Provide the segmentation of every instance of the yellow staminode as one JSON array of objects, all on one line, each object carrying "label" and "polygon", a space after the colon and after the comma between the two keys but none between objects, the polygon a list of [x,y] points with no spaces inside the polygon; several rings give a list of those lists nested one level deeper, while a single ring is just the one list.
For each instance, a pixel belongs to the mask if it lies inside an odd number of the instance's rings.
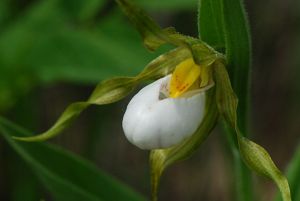
[{"label": "yellow staminode", "polygon": [[172,75],[170,85],[170,97],[175,98],[179,96],[185,92],[196,82],[200,75],[200,66],[194,63],[193,59],[189,58],[177,65]]}]

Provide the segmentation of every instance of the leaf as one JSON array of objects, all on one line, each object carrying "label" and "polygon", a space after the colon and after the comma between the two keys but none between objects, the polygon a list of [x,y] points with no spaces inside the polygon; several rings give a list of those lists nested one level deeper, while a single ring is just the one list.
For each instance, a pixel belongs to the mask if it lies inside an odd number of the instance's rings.
[{"label": "leaf", "polygon": [[62,0],[57,4],[64,9],[64,13],[68,13],[73,19],[77,19],[80,21],[84,21],[89,20],[96,15],[99,11],[105,4],[106,3],[105,0],[77,0],[76,2],[71,0]]},{"label": "leaf", "polygon": [[[93,26],[88,26],[85,24],[78,24],[71,11],[64,11],[67,9],[73,9],[65,6],[73,3],[69,0],[63,1],[40,1],[30,4],[20,14],[12,17],[7,13],[2,12],[5,22],[0,30],[0,111],[8,109],[14,105],[16,101],[34,87],[38,85],[60,81],[84,84],[93,84],[97,83],[101,80],[114,76],[127,75],[136,75],[149,60],[155,58],[160,52],[150,55],[148,51],[144,49],[138,40],[138,35],[126,24],[118,13],[112,12],[103,20]],[[88,6],[93,0],[83,1],[79,5]],[[4,9],[7,2],[1,1],[3,5],[0,9]],[[9,5],[9,9],[13,10],[13,4]],[[127,51],[130,46],[131,51]],[[115,26],[116,23],[120,25]]]},{"label": "leaf", "polygon": [[[10,150],[6,155],[5,165],[9,167],[9,170],[5,173],[9,175],[9,181],[8,178],[9,184],[10,188],[10,192],[8,192],[10,198],[6,198],[14,201],[35,200],[40,200],[43,194],[41,188],[40,184],[38,180],[34,174],[30,171],[26,172],[26,174],[24,174],[24,169],[28,169],[28,165],[18,156],[17,158],[14,150],[10,149]],[[2,136],[0,133],[1,139],[2,141]],[[4,147],[7,145],[3,143]]]},{"label": "leaf", "polygon": [[191,56],[189,52],[182,48],[178,48],[160,56],[151,62],[140,74],[135,77],[119,77],[106,80],[98,84],[98,85],[93,92],[90,97],[86,102],[76,102],[69,105],[50,129],[38,135],[29,137],[14,137],[14,139],[25,141],[43,141],[53,137],[59,134],[71,124],[78,116],[82,111],[92,104],[99,105],[109,104],[118,101],[128,95],[140,83],[147,80],[151,80],[160,77],[164,76],[172,72],[177,64]]},{"label": "leaf", "polygon": [[[227,67],[233,88],[239,100],[239,106],[237,109],[237,119],[239,128],[242,130],[243,134],[248,135],[248,126],[249,104],[249,91],[250,85],[249,74],[251,63],[251,38],[247,18],[243,4],[243,0],[199,0],[198,27],[200,38],[218,50],[226,54]],[[236,199],[240,201],[250,201],[255,200],[252,187],[252,180],[250,172],[241,160],[241,157],[237,154],[238,148],[235,137],[234,129],[225,129],[230,145],[233,155],[234,167],[234,171],[236,179],[235,190],[237,195]]]},{"label": "leaf", "polygon": [[247,134],[246,130],[248,109],[249,93],[249,75],[251,63],[251,39],[248,22],[245,10],[243,5],[242,0],[200,0],[198,28],[201,39],[217,49],[221,49],[225,48],[227,67],[233,88],[239,100],[238,115],[238,124],[244,134]]},{"label": "leaf", "polygon": [[[93,200],[109,200],[125,200],[135,201],[145,200],[139,195],[126,186],[98,169],[90,163],[64,150],[53,145],[42,143],[24,143],[15,141],[11,139],[11,136],[16,134],[23,136],[27,136],[29,133],[8,121],[0,117],[0,133],[14,150],[27,162],[29,166],[51,193],[55,200],[68,201],[80,201],[84,200],[88,201]],[[23,174],[26,174],[26,170],[24,170]]]},{"label": "leaf", "polygon": [[150,0],[152,1],[146,0],[140,0],[136,2],[146,8],[150,10],[158,11],[159,10],[164,11],[166,10],[171,11],[169,10],[174,11],[189,10],[194,8],[197,3],[197,0],[183,0],[185,1],[179,0],[163,0],[165,1],[157,0]]},{"label": "leaf", "polygon": [[224,30],[226,48],[227,66],[234,92],[236,93],[239,101],[239,106],[237,110],[238,118],[237,122],[242,132],[247,135],[248,114],[249,106],[248,102],[249,100],[250,82],[249,78],[250,74],[251,58],[251,39],[248,22],[245,10],[243,4],[243,0],[222,0],[223,4]]},{"label": "leaf", "polygon": [[220,0],[199,0],[198,24],[198,30],[199,38],[201,39],[213,47],[217,49],[223,49],[223,53],[224,52],[225,46],[225,41],[224,26],[222,12],[222,1]]},{"label": "leaf", "polygon": [[157,200],[158,189],[160,178],[165,169],[171,165],[179,161],[186,159],[192,155],[202,143],[206,138],[214,127],[218,117],[218,113],[217,108],[215,103],[214,90],[212,89],[207,92],[206,99],[207,97],[206,104],[206,112],[203,120],[201,124],[195,133],[189,138],[183,142],[170,148],[164,149],[160,149],[151,151],[150,159],[151,171],[152,195],[153,201]]},{"label": "leaf", "polygon": [[10,6],[8,0],[4,0],[0,1],[0,28],[2,28],[2,25],[6,23],[5,21],[8,20],[8,16],[9,17],[11,13],[10,12]]},{"label": "leaf", "polygon": [[218,109],[221,116],[223,116],[226,122],[235,132],[239,146],[240,153],[242,156],[244,161],[248,166],[252,170],[274,181],[280,190],[284,201],[291,201],[290,191],[288,182],[284,175],[280,172],[265,149],[259,145],[253,142],[242,136],[242,135],[237,124],[236,111],[237,113],[237,99],[232,88],[231,87],[230,80],[224,65],[220,62],[215,62],[214,69],[214,76],[216,84],[216,98]]},{"label": "leaf", "polygon": [[[122,23],[122,19],[114,13],[94,28],[87,29],[86,27],[75,28],[70,22],[67,27],[68,18],[62,14],[57,4],[40,4],[28,10],[28,14],[21,19],[16,20],[12,25],[6,28],[0,36],[0,49],[2,65],[6,68],[27,71],[36,76],[41,82],[50,82],[62,80],[72,82],[76,82],[94,84],[103,79],[107,79],[108,77],[126,74],[132,75],[137,74],[147,61],[159,54],[151,55],[143,48],[133,30]],[[119,23],[121,25],[112,30],[110,24]],[[112,31],[118,33],[125,33],[111,36]],[[132,51],[128,51],[129,44]],[[133,66],[130,68],[125,68],[128,66]]]}]

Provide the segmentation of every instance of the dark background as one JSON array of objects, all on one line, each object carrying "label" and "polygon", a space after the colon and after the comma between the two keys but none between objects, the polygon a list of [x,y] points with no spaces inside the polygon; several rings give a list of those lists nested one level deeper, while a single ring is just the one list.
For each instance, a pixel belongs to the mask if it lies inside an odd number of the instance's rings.
[{"label": "dark background", "polygon": [[[141,39],[122,14],[113,1],[76,1],[66,0],[59,1],[43,0],[3,0],[0,4],[0,111],[2,115],[36,133],[47,130],[68,104],[88,97],[96,83],[104,79],[119,75],[135,75],[153,58],[160,53],[148,53],[142,46]],[[245,4],[249,17],[252,36],[253,56],[251,95],[251,139],[265,147],[281,170],[285,169],[299,142],[300,120],[300,67],[300,2],[295,0],[247,0]],[[122,117],[130,97],[121,101],[111,105],[100,107],[93,106],[86,110],[74,124],[62,134],[51,141],[94,162],[97,166],[149,197],[150,193],[148,152],[140,150],[125,140],[121,125]],[[191,158],[168,169],[163,177],[160,192],[161,200],[182,200],[189,201],[198,200],[221,201],[232,200],[233,169],[228,144],[220,128],[216,128],[196,154]],[[0,200],[24,200],[25,195],[39,201],[40,197],[51,197],[32,174],[30,170],[5,142],[0,137]],[[189,0],[184,3],[168,1],[162,3],[147,1],[140,2],[162,26],[175,26],[177,30],[187,35],[197,36],[197,13],[195,0]],[[261,200],[271,200],[277,189],[270,181],[254,176],[255,189]]]}]

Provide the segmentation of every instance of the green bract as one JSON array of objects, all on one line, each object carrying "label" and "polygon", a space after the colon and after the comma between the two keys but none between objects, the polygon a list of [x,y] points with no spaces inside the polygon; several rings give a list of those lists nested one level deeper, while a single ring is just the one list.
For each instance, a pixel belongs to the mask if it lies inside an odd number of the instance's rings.
[{"label": "green bract", "polygon": [[[74,103],[67,108],[53,126],[47,131],[39,135],[30,137],[13,137],[16,139],[26,141],[41,141],[46,140],[59,134],[75,120],[82,111],[92,104],[97,105],[103,105],[112,103],[120,100],[125,97],[130,93],[141,83],[149,80],[153,80],[172,73],[176,65],[188,58],[193,58],[195,63],[205,70],[211,78],[215,82],[215,86],[207,91],[206,109],[204,118],[201,124],[197,130],[192,136],[181,143],[170,148],[164,149],[152,150],[150,156],[152,191],[153,200],[157,200],[157,191],[160,178],[164,170],[169,166],[178,161],[186,159],[194,153],[205,139],[218,121],[219,117],[223,117],[228,125],[235,131],[235,138],[238,143],[241,155],[248,166],[253,170],[258,173],[268,177],[275,181],[281,191],[284,201],[291,201],[289,187],[286,179],[276,167],[268,153],[260,146],[242,136],[237,123],[237,104],[238,100],[231,86],[229,76],[225,67],[227,63],[224,56],[199,39],[194,38],[177,33],[174,28],[170,28],[162,29],[147,15],[145,11],[138,7],[128,0],[116,0],[124,12],[135,26],[142,37],[145,45],[149,50],[154,51],[160,46],[167,43],[175,46],[174,49],[158,57],[149,63],[141,73],[134,77],[119,77],[103,81],[95,89],[87,101]],[[236,53],[226,50],[227,55],[227,59],[232,57]],[[222,43],[225,39],[220,38],[217,40],[208,42]],[[226,9],[226,3],[223,4],[221,9]],[[225,40],[229,41],[230,37]]]}]

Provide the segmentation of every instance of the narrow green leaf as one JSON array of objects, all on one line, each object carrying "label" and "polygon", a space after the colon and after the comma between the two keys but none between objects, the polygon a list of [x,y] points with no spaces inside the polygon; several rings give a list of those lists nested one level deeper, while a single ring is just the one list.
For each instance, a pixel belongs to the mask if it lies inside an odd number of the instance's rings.
[{"label": "narrow green leaf", "polygon": [[207,92],[206,99],[207,97],[206,104],[206,112],[203,120],[201,124],[195,133],[189,138],[183,142],[170,148],[166,149],[160,149],[151,151],[150,159],[151,171],[152,195],[153,201],[157,200],[158,189],[160,178],[165,169],[169,166],[179,161],[186,159],[192,155],[206,138],[214,127],[218,117],[218,113],[215,101],[214,93],[214,89]]},{"label": "narrow green leaf", "polygon": [[225,43],[224,26],[222,12],[222,1],[220,0],[199,0],[198,22],[198,28],[199,38],[201,39],[213,47],[219,50],[225,49]]},{"label": "narrow green leaf", "polygon": [[[30,143],[18,142],[11,139],[11,136],[17,134],[21,136],[28,136],[29,133],[21,128],[2,118],[0,118],[0,133],[14,150],[24,159],[47,188],[51,193],[55,200],[64,201],[80,201],[84,200],[89,201],[103,201],[120,200],[137,201],[144,200],[142,197],[123,184],[98,169],[90,163],[64,150],[53,145],[42,143]],[[26,170],[24,170],[24,174],[26,174]]]},{"label": "narrow green leaf", "polygon": [[243,4],[243,0],[222,0],[223,6],[224,31],[226,48],[227,66],[229,74],[232,84],[234,92],[236,93],[239,101],[239,106],[237,110],[238,118],[237,122],[239,127],[244,134],[247,135],[248,120],[249,110],[249,100],[250,82],[249,77],[250,77],[251,55],[251,39],[250,35],[248,22],[245,10]]},{"label": "narrow green leaf", "polygon": [[[226,53],[227,66],[233,88],[239,100],[239,106],[237,109],[237,118],[238,124],[244,134],[248,135],[247,129],[248,125],[249,105],[248,107],[249,97],[249,91],[250,85],[249,74],[251,63],[251,40],[247,18],[243,4],[243,0],[199,0],[198,26],[200,38],[221,52]],[[250,201],[255,200],[253,193],[252,180],[250,172],[241,160],[241,157],[237,154],[238,150],[237,143],[235,143],[233,129],[224,129],[227,134],[228,140],[231,143],[231,149],[233,154],[234,166],[235,170],[234,171],[237,182],[235,186],[237,198],[238,201]]]},{"label": "narrow green leaf", "polygon": [[143,6],[148,9],[156,11],[159,10],[164,11],[166,10],[171,11],[169,10],[174,11],[189,10],[194,8],[197,2],[197,0],[183,0],[185,1],[179,0],[163,0],[165,1],[157,0],[150,0],[152,1],[146,0],[140,0],[136,2],[140,4]]},{"label": "narrow green leaf", "polygon": [[198,28],[199,28],[199,34],[202,40],[214,47],[222,49],[225,48],[226,55],[227,67],[233,88],[239,100],[238,115],[238,124],[244,134],[247,134],[246,130],[248,121],[249,81],[249,77],[251,62],[251,42],[248,22],[242,0],[200,0]]},{"label": "narrow green leaf", "polygon": [[63,8],[64,13],[66,13],[70,14],[73,19],[78,19],[81,21],[89,20],[90,19],[95,16],[104,5],[105,4],[105,0],[79,0],[75,1],[69,0],[60,0],[62,1],[58,1],[59,6]]}]

